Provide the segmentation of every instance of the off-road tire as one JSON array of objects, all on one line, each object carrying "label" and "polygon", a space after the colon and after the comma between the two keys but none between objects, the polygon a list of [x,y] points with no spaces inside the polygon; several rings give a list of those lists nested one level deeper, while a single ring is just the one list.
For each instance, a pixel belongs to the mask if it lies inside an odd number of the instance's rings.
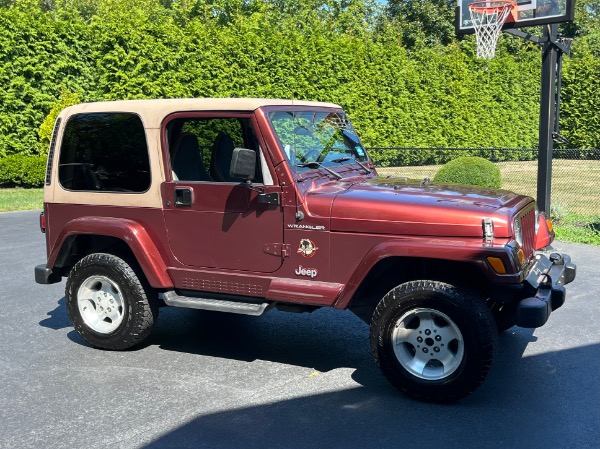
[{"label": "off-road tire", "polygon": [[[151,288],[144,279],[143,274],[138,275],[129,263],[121,258],[111,254],[95,253],[82,258],[71,270],[66,285],[66,302],[68,314],[75,329],[86,341],[98,348],[113,350],[124,350],[140,343],[148,337],[158,317],[158,305]],[[78,304],[78,293],[83,285],[90,285],[94,279],[106,279],[108,283],[117,287],[122,305],[118,327],[107,332],[100,332],[94,329],[84,318]]]},{"label": "off-road tire", "polygon": [[[421,280],[404,283],[390,290],[378,304],[372,318],[370,330],[371,349],[376,362],[389,382],[403,392],[417,399],[434,402],[448,402],[460,399],[470,394],[482,384],[491,367],[497,344],[496,326],[490,311],[479,297],[460,291],[451,285],[437,281]],[[421,365],[412,365],[413,349],[415,358],[440,357],[446,351],[445,361],[449,360],[450,369],[443,363],[436,360],[429,361],[420,375],[412,371],[419,372]],[[410,335],[414,344],[396,340],[396,350],[393,341],[399,335]],[[446,339],[447,346],[425,336],[426,330],[429,337],[438,337],[441,343]],[[456,348],[456,358],[451,357],[451,349]],[[428,377],[430,371],[437,373],[439,369],[440,374]],[[461,338],[447,338],[450,334]],[[434,348],[437,353],[432,355]],[[424,343],[417,343],[417,339]]]}]

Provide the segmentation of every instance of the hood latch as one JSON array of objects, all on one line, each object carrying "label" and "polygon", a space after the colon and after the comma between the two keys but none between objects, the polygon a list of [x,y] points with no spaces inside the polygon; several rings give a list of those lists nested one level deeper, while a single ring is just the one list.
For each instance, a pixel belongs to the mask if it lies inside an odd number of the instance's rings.
[{"label": "hood latch", "polygon": [[485,218],[482,220],[483,232],[484,240],[489,243],[493,242],[494,237],[493,224],[493,220],[490,218]]}]

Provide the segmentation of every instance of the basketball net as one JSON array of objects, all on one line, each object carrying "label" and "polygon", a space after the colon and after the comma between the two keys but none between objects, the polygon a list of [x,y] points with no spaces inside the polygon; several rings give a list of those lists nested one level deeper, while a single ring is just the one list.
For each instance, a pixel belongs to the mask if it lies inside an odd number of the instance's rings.
[{"label": "basketball net", "polygon": [[498,1],[480,1],[472,3],[468,5],[473,26],[475,30],[477,43],[477,57],[484,59],[492,59],[495,54],[496,45],[503,26],[516,4],[514,1],[506,0]]}]

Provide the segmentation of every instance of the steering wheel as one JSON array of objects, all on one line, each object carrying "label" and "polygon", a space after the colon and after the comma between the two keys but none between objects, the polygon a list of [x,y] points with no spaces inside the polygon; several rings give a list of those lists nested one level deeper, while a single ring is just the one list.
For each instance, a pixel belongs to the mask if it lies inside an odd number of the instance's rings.
[{"label": "steering wheel", "polygon": [[314,149],[309,151],[299,158],[300,159],[302,163],[311,162],[315,161],[318,162],[321,155],[321,151],[316,149]]}]

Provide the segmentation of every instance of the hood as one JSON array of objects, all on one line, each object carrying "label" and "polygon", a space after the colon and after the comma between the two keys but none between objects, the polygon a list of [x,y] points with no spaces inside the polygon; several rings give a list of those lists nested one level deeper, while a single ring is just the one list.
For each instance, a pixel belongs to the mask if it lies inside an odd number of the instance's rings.
[{"label": "hood", "polygon": [[482,220],[491,217],[494,222],[494,233],[496,237],[510,237],[510,222],[515,212],[534,200],[530,198],[507,191],[450,184],[426,184],[404,179],[374,178],[353,184],[340,182],[323,184],[307,193],[307,206],[311,211],[311,203],[323,204],[327,196],[334,202],[331,209],[331,231],[360,233],[460,237],[483,237]]}]

